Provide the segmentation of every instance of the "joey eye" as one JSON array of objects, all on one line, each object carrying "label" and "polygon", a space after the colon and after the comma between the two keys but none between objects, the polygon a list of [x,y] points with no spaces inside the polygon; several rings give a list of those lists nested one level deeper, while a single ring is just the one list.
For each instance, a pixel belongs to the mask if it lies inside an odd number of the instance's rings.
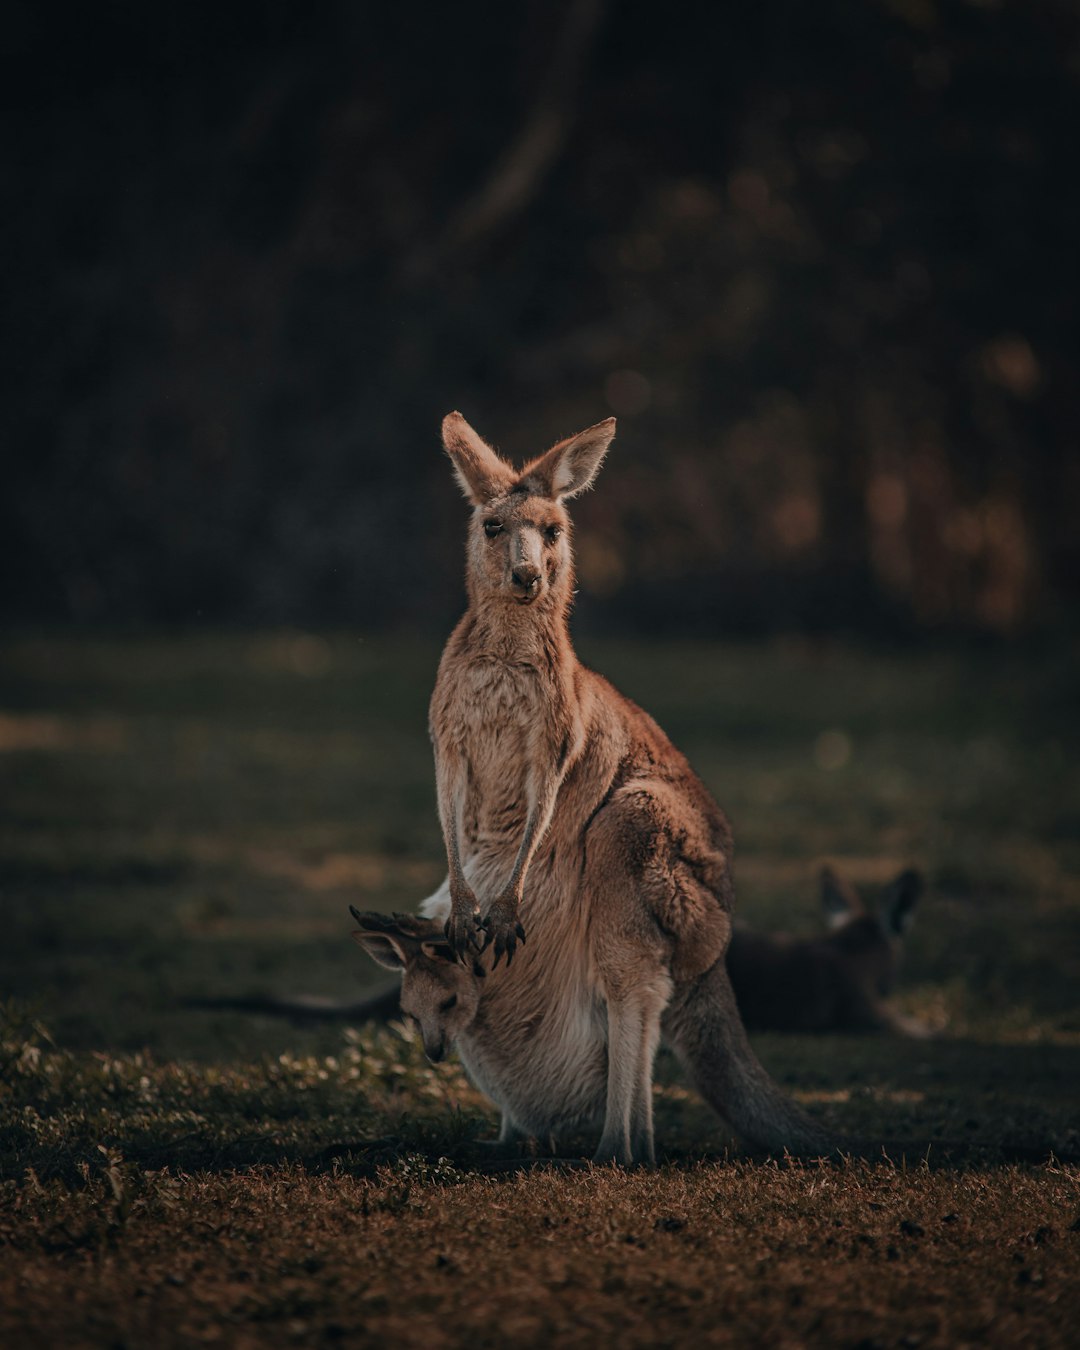
[{"label": "joey eye", "polygon": [[458,999],[455,993],[445,1000],[440,1005],[440,1012],[446,1013],[452,1010],[457,1006]]},{"label": "joey eye", "polygon": [[548,542],[554,542],[558,540],[562,533],[562,527],[556,524],[547,527],[544,533]]},{"label": "joey eye", "polygon": [[493,539],[503,532],[503,526],[501,522],[497,520],[489,520],[484,522],[484,532],[488,539]]}]

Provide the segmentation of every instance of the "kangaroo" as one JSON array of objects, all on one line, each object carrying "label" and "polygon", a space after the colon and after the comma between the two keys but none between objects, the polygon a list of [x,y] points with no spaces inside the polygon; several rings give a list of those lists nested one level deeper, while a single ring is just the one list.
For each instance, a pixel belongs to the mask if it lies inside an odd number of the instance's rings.
[{"label": "kangaroo", "polygon": [[[500,1144],[530,1137],[546,1142],[553,1152],[555,1137],[596,1129],[605,1119],[609,1107],[610,1049],[603,1020],[593,1010],[565,1003],[561,954],[552,954],[547,979],[537,981],[529,988],[529,1001],[506,1011],[478,957],[462,964],[438,920],[398,914],[363,913],[349,906],[359,926],[353,937],[377,963],[402,975],[399,1010],[419,1027],[426,1057],[439,1063],[454,1045],[472,1082],[501,1109]],[[749,1142],[773,1144],[781,1134],[821,1150],[824,1138],[777,1089],[748,1047],[722,963],[675,994],[661,1016],[662,1030],[701,1095]],[[654,1162],[653,1141],[642,1116],[631,1144],[638,1161]]]},{"label": "kangaroo", "polygon": [[732,838],[727,820],[683,756],[647,714],[576,658],[567,626],[574,579],[566,502],[591,486],[616,431],[614,418],[589,427],[516,470],[492,450],[457,412],[443,421],[443,444],[473,512],[467,542],[467,609],[443,651],[430,708],[439,813],[448,859],[448,881],[421,908],[444,923],[444,946],[463,963],[490,945],[494,958],[477,1015],[488,1030],[466,1054],[479,1084],[499,1101],[523,1077],[538,1100],[565,1098],[565,1110],[591,1119],[598,1081],[605,1081],[603,1125],[595,1160],[624,1163],[654,1158],[651,1077],[663,1022],[705,1094],[753,1143],[808,1152],[828,1148],[824,1134],[773,1085],[747,1043],[724,964],[733,911]]},{"label": "kangaroo", "polygon": [[922,877],[911,868],[901,873],[883,889],[876,912],[869,910],[852,887],[829,867],[821,873],[821,900],[831,932],[821,938],[795,939],[783,934],[769,935],[736,925],[727,956],[728,971],[743,1021],[750,1030],[819,1032],[832,1031],[892,1031],[912,1037],[929,1038],[933,1030],[899,1012],[885,1001],[893,985],[901,940],[923,887]]}]

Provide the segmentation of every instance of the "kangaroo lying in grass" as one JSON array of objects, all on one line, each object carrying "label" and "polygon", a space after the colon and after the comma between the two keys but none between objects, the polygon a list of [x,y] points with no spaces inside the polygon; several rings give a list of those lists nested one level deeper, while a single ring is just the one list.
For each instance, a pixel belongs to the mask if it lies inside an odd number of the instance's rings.
[{"label": "kangaroo lying in grass", "polygon": [[749,1029],[811,1032],[887,1030],[922,1039],[933,1034],[929,1028],[899,1012],[886,1001],[894,982],[901,940],[923,887],[922,877],[911,868],[901,873],[884,888],[875,910],[867,907],[852,886],[828,867],[821,874],[821,897],[830,932],[818,938],[796,939],[783,934],[769,935],[737,924],[727,954],[728,971],[742,1018]]},{"label": "kangaroo lying in grass", "polygon": [[748,1045],[723,961],[732,929],[731,833],[727,820],[686,760],[649,716],[576,658],[567,626],[574,579],[566,501],[591,486],[615,433],[614,418],[590,427],[516,470],[493,451],[457,412],[443,421],[443,444],[473,511],[467,546],[468,607],[443,651],[430,708],[439,812],[448,858],[448,886],[426,911],[444,924],[443,942],[387,930],[377,940],[387,961],[402,966],[406,950],[428,975],[450,978],[451,955],[464,963],[462,982],[443,997],[465,1012],[474,951],[490,943],[495,961],[467,1032],[458,1036],[469,1069],[518,1126],[534,1131],[545,1112],[591,1122],[601,1102],[603,1126],[595,1160],[628,1163],[653,1157],[651,1070],[663,1026],[707,1097],[753,1143],[806,1152],[829,1148],[823,1133],[773,1084]]},{"label": "kangaroo lying in grass", "polygon": [[[501,1108],[500,1143],[531,1137],[547,1142],[595,1129],[606,1120],[614,1053],[601,1000],[582,998],[575,965],[561,970],[559,955],[551,954],[546,978],[532,983],[527,1001],[507,1002],[505,984],[489,976],[478,956],[463,964],[447,939],[441,922],[416,916],[363,913],[349,907],[360,927],[353,937],[377,963],[401,974],[400,1010],[419,1027],[426,1057],[438,1063],[454,1045],[472,1082]],[[676,986],[662,1014],[662,1030],[698,1091],[748,1142],[775,1148],[788,1144],[794,1151],[831,1152],[832,1144],[775,1086],[748,1045],[722,961],[703,976]],[[654,1162],[651,1116],[639,1119],[631,1139],[632,1159]],[[646,1091],[652,1093],[651,1061]]]}]

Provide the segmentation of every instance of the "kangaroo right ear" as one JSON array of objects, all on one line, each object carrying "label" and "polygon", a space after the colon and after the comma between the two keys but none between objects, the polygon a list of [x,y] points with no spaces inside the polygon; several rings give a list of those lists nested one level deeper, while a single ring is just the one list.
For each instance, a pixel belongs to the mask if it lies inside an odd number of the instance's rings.
[{"label": "kangaroo right ear", "polygon": [[865,912],[862,902],[852,886],[830,867],[826,866],[821,871],[821,903],[828,927],[833,930],[839,928],[856,916]]},{"label": "kangaroo right ear", "polygon": [[447,414],[442,423],[442,439],[444,448],[451,460],[455,475],[464,494],[474,505],[483,505],[510,490],[516,479],[513,469],[487,445],[460,413],[455,411]]},{"label": "kangaroo right ear", "polygon": [[904,933],[909,926],[915,905],[924,888],[924,882],[920,873],[914,869],[907,869],[896,877],[883,891],[880,902],[882,919],[888,931],[898,936]]}]

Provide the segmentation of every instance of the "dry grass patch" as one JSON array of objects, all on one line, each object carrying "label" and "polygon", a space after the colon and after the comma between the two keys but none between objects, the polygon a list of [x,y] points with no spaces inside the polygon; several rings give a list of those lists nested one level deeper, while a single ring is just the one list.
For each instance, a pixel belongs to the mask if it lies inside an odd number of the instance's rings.
[{"label": "dry grass patch", "polygon": [[1080,1312],[1080,1178],[1074,1168],[950,1173],[856,1164],[844,1168],[716,1163],[630,1174],[609,1169],[485,1179],[411,1157],[368,1178],[288,1167],[178,1178],[116,1166],[72,1189],[58,1183],[5,1189],[0,1221],[5,1254],[0,1270],[0,1340],[13,1347],[34,1345],[168,1347],[218,1341],[235,1346],[336,1344],[420,1346],[750,1344],[931,1346],[1071,1344]]}]

